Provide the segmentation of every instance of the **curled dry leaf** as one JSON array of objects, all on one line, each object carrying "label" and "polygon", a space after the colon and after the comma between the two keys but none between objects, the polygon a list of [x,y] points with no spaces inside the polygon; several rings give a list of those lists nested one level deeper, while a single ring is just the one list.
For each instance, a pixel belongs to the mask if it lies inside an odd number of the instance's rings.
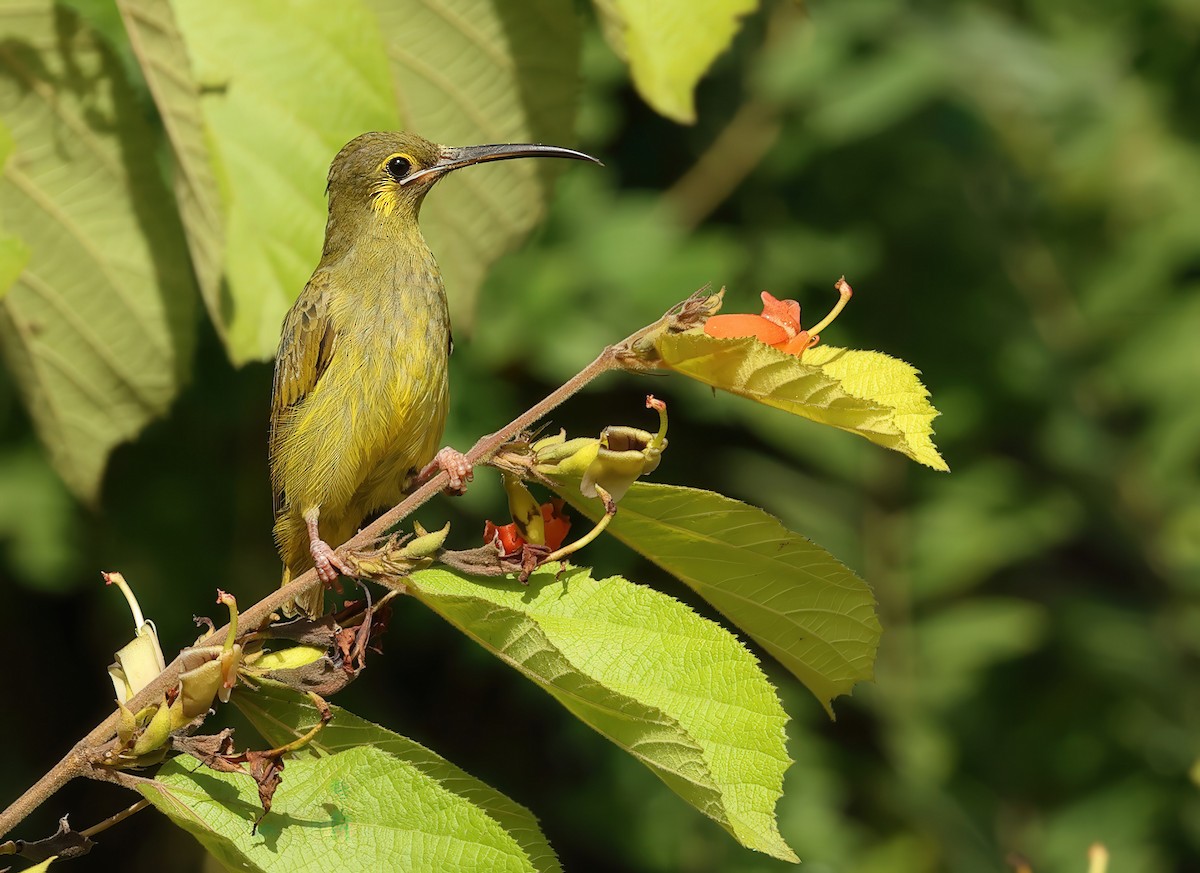
[{"label": "curled dry leaf", "polygon": [[84,856],[91,850],[95,843],[81,833],[73,830],[69,825],[68,816],[60,818],[55,834],[47,838],[31,842],[16,840],[12,843],[16,854],[34,863],[39,863],[56,856],[60,861]]},{"label": "curled dry leaf", "polygon": [[274,796],[282,781],[285,764],[284,756],[307,745],[332,718],[332,711],[326,702],[317,695],[310,693],[309,697],[318,706],[319,722],[302,737],[276,748],[265,750],[246,750],[239,753],[234,750],[232,729],[226,729],[215,735],[172,738],[174,748],[195,758],[205,766],[218,772],[235,773],[248,773],[256,784],[262,811],[253,824],[252,834],[271,808]]}]

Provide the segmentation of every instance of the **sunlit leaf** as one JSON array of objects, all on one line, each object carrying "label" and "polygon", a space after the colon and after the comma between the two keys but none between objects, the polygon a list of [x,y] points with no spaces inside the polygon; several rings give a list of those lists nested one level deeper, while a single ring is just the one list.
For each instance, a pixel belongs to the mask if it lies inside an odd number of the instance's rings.
[{"label": "sunlit leaf", "polygon": [[[20,238],[7,234],[0,227],[0,298],[2,298],[12,286],[28,262],[29,256],[29,249]],[[10,132],[0,122],[0,170],[2,170],[14,146]]]},{"label": "sunlit leaf", "polygon": [[155,140],[117,59],[74,14],[47,0],[0,3],[0,104],[14,147],[0,183],[0,225],[19,232],[30,253],[28,263],[0,304],[0,347],[57,470],[77,496],[95,498],[109,451],[166,409],[188,372],[191,352],[193,287],[175,206],[155,167]]},{"label": "sunlit leaf", "polygon": [[[329,871],[331,854],[338,870],[469,871],[490,870],[532,873],[557,869],[556,864],[536,866],[515,834],[507,830],[519,808],[509,802],[507,823],[490,814],[486,805],[495,793],[423,748],[379,728],[364,730],[352,724],[365,744],[351,742],[340,748],[321,747],[289,757],[270,810],[252,834],[252,826],[261,813],[256,785],[248,775],[214,772],[188,756],[177,757],[163,766],[153,781],[139,787],[157,808],[194,837],[227,868],[241,870]],[[251,710],[259,721],[274,723],[274,733],[292,739],[291,728],[307,717],[307,728],[316,722],[315,711],[298,703],[290,705],[278,698],[279,691],[269,690],[266,704]],[[340,718],[365,724],[339,709],[330,728]],[[381,747],[371,743],[367,733],[385,742]]]},{"label": "sunlit leaf", "polygon": [[23,241],[16,237],[0,233],[0,298],[3,298],[6,293],[12,286],[28,262],[30,253],[28,248]]},{"label": "sunlit leaf", "polygon": [[729,632],[664,594],[617,577],[597,581],[578,568],[558,574],[553,566],[534,573],[527,587],[513,580],[472,580],[441,569],[421,570],[408,578],[410,592],[501,659],[544,688],[576,716],[640,760],[687,801],[726,827],[742,844],[782,859],[796,859],[777,831],[773,812],[789,761],[784,742],[786,714],[752,654]]},{"label": "sunlit leaf", "polygon": [[819,345],[805,352],[802,358],[781,352],[750,337],[718,339],[698,331],[662,335],[656,344],[664,366],[708,384],[809,419],[861,435],[872,441],[938,470],[949,470],[932,441],[932,420],[938,413],[928,400],[928,392],[911,365],[878,352],[850,350]]},{"label": "sunlit leaf", "polygon": [[698,81],[720,54],[726,50],[740,26],[742,18],[757,9],[759,0],[658,0],[652,3],[641,0],[594,0],[605,36],[615,52],[629,63],[634,83],[642,97],[658,112],[679,122],[690,123],[695,120],[694,90]]},{"label": "sunlit leaf", "polygon": [[[690,586],[766,649],[808,687],[832,716],[831,699],[850,692],[857,682],[871,679],[881,632],[873,595],[867,584],[821,547],[788,529],[763,510],[716,493],[685,487],[637,482],[621,500],[608,532]],[[564,488],[559,493],[595,519],[600,514],[597,501],[584,501],[576,490]]]},{"label": "sunlit leaf", "polygon": [[210,158],[200,101],[200,88],[193,76],[187,53],[170,0],[116,0],[132,48],[156,104],[170,143],[174,160],[174,192],[203,299],[218,334],[225,338],[230,305],[228,300],[222,302],[223,250],[224,245],[220,196]]},{"label": "sunlit leaf", "polygon": [[[579,92],[580,20],[572,4],[557,0],[365,0],[379,19],[404,126],[436,141],[456,145],[497,142],[543,142],[573,147],[575,110]],[[491,263],[521,240],[542,219],[550,180],[570,164],[559,160],[517,160],[455,173],[444,179],[422,208],[421,224],[443,273],[456,326],[469,325],[477,294]]]},{"label": "sunlit leaf", "polygon": [[[529,810],[417,743],[336,706],[330,706],[335,716],[308,747],[320,753],[334,754],[360,746],[370,746],[390,754],[446,790],[467,800],[500,825],[522,848],[538,873],[559,873],[561,868],[535,817]],[[234,694],[232,700],[258,731],[272,744],[282,745],[303,736],[318,719],[315,707],[304,697],[291,690],[265,681],[256,692]]]}]

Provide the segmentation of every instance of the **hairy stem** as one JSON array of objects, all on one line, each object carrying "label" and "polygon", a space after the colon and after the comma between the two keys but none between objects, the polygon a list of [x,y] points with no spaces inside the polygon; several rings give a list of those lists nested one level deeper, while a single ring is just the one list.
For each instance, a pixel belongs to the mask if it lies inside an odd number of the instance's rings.
[{"label": "hairy stem", "polygon": [[84,775],[90,767],[84,755],[79,750],[81,745],[77,745],[56,765],[15,801],[10,806],[0,817],[0,837],[4,836],[17,824],[39,807],[70,781],[76,777]]}]

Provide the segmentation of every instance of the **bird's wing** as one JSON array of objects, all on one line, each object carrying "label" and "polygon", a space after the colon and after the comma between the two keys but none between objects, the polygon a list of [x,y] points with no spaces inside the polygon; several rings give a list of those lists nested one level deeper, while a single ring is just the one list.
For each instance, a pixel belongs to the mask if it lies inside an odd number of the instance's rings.
[{"label": "bird's wing", "polygon": [[[285,318],[275,364],[269,442],[271,458],[277,459],[280,422],[285,412],[302,401],[315,387],[327,367],[332,356],[337,337],[328,309],[328,273],[314,274]],[[279,513],[283,503],[283,487],[273,474],[273,497],[275,512]]]}]

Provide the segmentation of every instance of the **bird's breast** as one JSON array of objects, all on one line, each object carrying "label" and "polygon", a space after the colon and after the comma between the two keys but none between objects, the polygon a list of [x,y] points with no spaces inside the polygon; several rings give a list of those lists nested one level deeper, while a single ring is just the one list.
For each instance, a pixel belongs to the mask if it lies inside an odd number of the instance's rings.
[{"label": "bird's breast", "polygon": [[[350,372],[357,375],[359,394],[379,394],[370,405],[378,411],[383,433],[407,428],[409,418],[424,419],[423,406],[444,407],[446,402],[449,334],[449,317],[445,292],[435,264],[430,256],[391,259],[364,276],[360,275],[341,312],[334,313],[346,335]],[[440,438],[440,414],[436,439]]]},{"label": "bird's breast", "polygon": [[357,499],[363,499],[362,491],[395,490],[409,471],[430,461],[441,440],[448,403],[449,314],[443,284],[432,257],[426,249],[400,257],[374,257],[346,266],[331,313],[339,336],[330,369],[337,368],[346,412],[345,426],[352,435],[355,477],[359,481]]}]

